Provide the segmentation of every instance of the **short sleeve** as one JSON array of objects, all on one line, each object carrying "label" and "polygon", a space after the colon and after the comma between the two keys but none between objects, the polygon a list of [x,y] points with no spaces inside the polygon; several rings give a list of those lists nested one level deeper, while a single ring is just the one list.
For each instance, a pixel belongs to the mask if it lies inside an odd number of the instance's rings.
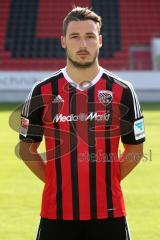
[{"label": "short sleeve", "polygon": [[20,132],[19,136],[20,140],[30,142],[41,142],[43,137],[43,124],[42,120],[43,108],[43,101],[42,97],[40,93],[40,89],[37,83],[33,86],[33,87],[28,96],[27,97],[22,109],[21,116],[20,128]]},{"label": "short sleeve", "polygon": [[122,96],[122,106],[123,110],[121,114],[122,114],[121,121],[121,139],[123,143],[128,144],[139,144],[145,141],[145,134],[144,125],[144,121],[140,105],[138,98],[134,90],[132,85],[128,82],[125,89],[124,90]]}]

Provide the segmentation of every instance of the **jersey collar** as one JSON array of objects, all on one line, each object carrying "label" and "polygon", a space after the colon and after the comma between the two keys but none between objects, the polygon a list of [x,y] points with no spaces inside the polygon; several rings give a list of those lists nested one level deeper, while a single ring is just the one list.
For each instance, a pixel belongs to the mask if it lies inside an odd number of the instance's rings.
[{"label": "jersey collar", "polygon": [[84,86],[86,85],[81,86],[83,85],[77,83],[71,79],[66,70],[67,67],[61,69],[62,72],[66,80],[73,86],[77,89],[81,91],[83,91],[96,84],[101,78],[104,72],[104,70],[100,65],[100,69],[98,73],[95,78],[90,81],[91,83],[91,84]]}]

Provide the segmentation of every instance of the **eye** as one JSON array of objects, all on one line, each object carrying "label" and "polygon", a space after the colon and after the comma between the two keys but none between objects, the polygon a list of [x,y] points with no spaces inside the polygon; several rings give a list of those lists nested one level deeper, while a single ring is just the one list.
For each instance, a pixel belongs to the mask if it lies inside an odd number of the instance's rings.
[{"label": "eye", "polygon": [[78,38],[79,37],[75,35],[76,36],[72,36],[69,38],[74,39]]},{"label": "eye", "polygon": [[88,35],[87,38],[92,39],[96,38],[95,37],[94,35]]}]

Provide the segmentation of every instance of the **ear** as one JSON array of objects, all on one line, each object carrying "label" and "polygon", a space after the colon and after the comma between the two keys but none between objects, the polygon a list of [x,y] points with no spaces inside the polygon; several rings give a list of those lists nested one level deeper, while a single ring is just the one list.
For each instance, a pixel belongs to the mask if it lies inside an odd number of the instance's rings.
[{"label": "ear", "polygon": [[65,50],[66,46],[66,39],[64,35],[62,35],[61,38],[61,44],[62,48],[64,48]]},{"label": "ear", "polygon": [[101,49],[102,45],[102,35],[99,35],[99,46]]}]

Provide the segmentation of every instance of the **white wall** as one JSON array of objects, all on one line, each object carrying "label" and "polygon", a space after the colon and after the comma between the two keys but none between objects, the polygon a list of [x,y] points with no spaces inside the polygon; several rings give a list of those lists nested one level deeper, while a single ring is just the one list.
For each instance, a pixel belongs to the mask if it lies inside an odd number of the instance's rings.
[{"label": "white wall", "polygon": [[145,102],[160,102],[160,71],[127,71],[122,72],[115,72],[118,76],[122,78],[131,82],[132,83],[140,101]]},{"label": "white wall", "polygon": [[[0,102],[19,102],[23,101],[35,82],[43,79],[48,76],[53,74],[50,72],[37,72],[27,71],[15,72],[17,71],[9,72],[1,71],[0,74]],[[160,101],[160,71],[123,71],[119,72],[115,72],[113,73],[117,75],[125,80],[126,80],[130,81],[133,85],[138,95],[140,101],[145,101],[149,102]]]}]

